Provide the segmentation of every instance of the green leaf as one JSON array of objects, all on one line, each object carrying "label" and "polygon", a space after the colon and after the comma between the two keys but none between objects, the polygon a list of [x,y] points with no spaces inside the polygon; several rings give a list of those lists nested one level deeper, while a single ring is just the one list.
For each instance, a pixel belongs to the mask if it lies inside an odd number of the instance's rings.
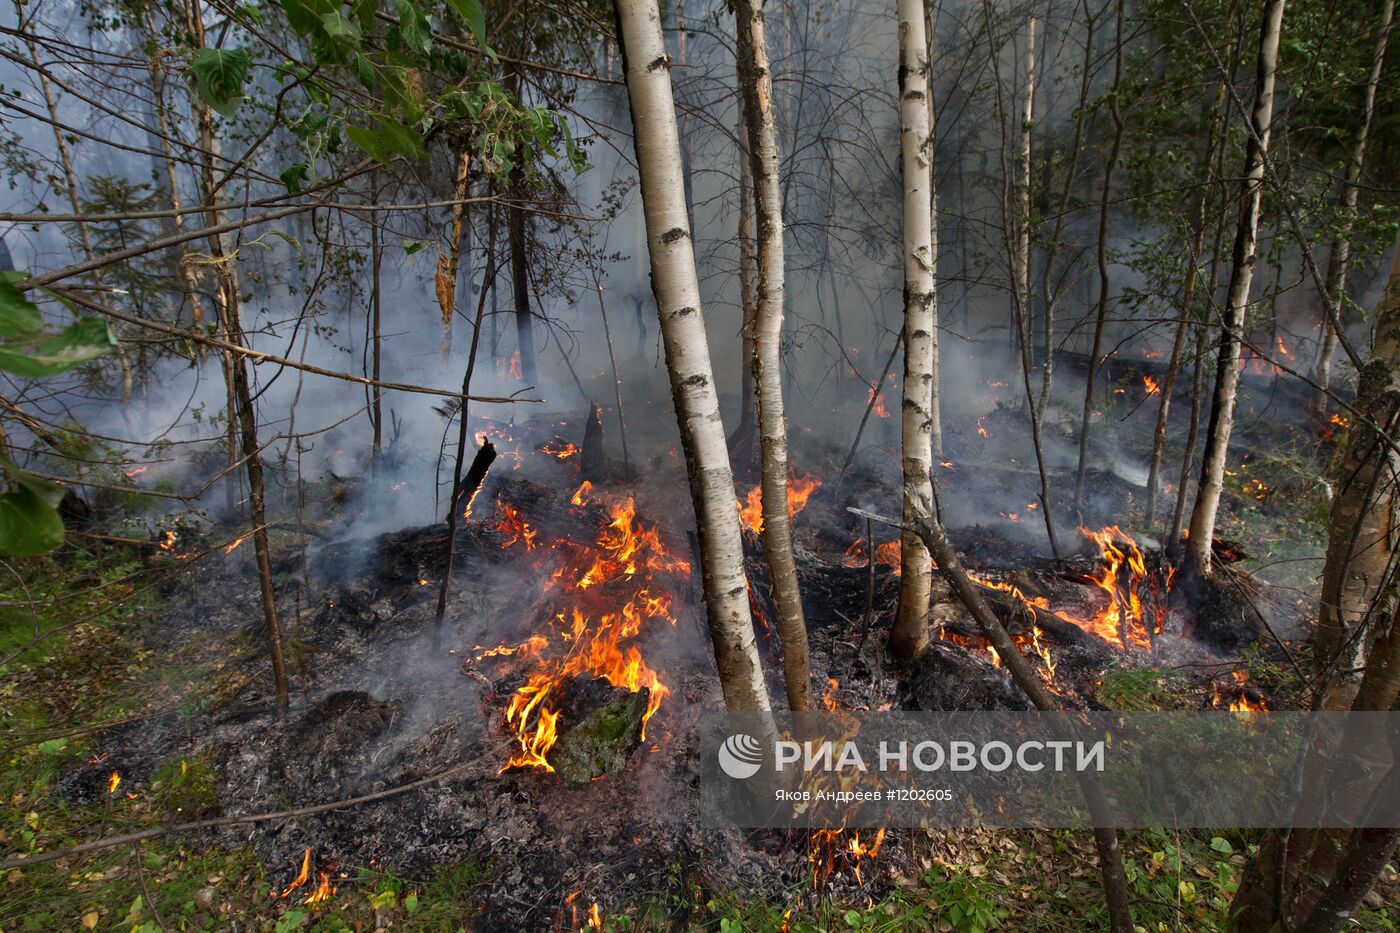
[{"label": "green leaf", "polygon": [[423,153],[420,134],[410,126],[393,122],[385,122],[380,125],[378,133],[378,142],[384,151],[412,158],[421,157]]},{"label": "green leaf", "polygon": [[202,48],[195,52],[190,61],[189,70],[200,98],[212,108],[225,117],[233,117],[243,99],[242,88],[251,67],[251,57],[247,51],[240,49],[226,50],[222,49]]},{"label": "green leaf", "polygon": [[63,497],[63,490],[55,484],[30,475],[5,458],[0,458],[0,463],[16,486],[14,490],[0,494],[0,551],[18,556],[30,556],[50,551],[63,543],[64,528],[56,507]]},{"label": "green leaf", "polygon": [[350,140],[369,155],[381,163],[387,163],[389,159],[381,146],[377,135],[372,131],[364,128],[346,125],[345,131]]},{"label": "green leaf", "polygon": [[425,246],[424,241],[410,240],[405,240],[402,245],[406,256],[410,256],[422,250]]},{"label": "green leaf", "polygon": [[484,14],[479,0],[448,0],[449,4],[467,26],[478,43],[484,46],[486,42],[485,33],[486,28]]},{"label": "green leaf", "polygon": [[302,184],[309,176],[309,167],[307,163],[297,162],[287,167],[279,176],[280,180],[284,183],[289,193],[296,194],[301,190]]},{"label": "green leaf", "polygon": [[25,297],[16,284],[26,278],[28,274],[18,271],[0,272],[0,337],[11,338],[34,334],[40,331],[43,325],[43,318],[37,307]]},{"label": "green leaf", "polygon": [[104,355],[117,345],[109,325],[103,320],[96,318],[82,318],[58,334],[44,339],[30,347],[12,344],[0,346],[0,369],[27,378],[37,378],[59,374]]},{"label": "green leaf", "polygon": [[1210,848],[1216,852],[1228,855],[1233,853],[1233,848],[1230,842],[1222,837],[1217,836],[1210,839]]},{"label": "green leaf", "polygon": [[352,44],[358,45],[362,38],[360,27],[337,10],[322,14],[321,21],[328,35],[337,40]]}]

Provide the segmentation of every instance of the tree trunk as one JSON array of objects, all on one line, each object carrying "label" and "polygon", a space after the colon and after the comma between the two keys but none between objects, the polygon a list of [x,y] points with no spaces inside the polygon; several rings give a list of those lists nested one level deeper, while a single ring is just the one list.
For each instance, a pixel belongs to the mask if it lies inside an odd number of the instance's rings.
[{"label": "tree trunk", "polygon": [[661,31],[661,18],[656,0],[614,0],[631,111],[655,301],[696,517],[708,621],[726,707],[732,711],[768,711],[771,707],[759,659],[749,606],[740,526],[700,299],[693,246],[685,203],[683,174],[669,64]]},{"label": "tree trunk", "polygon": [[1211,569],[1211,548],[1226,466],[1238,386],[1240,350],[1257,249],[1257,236],[1266,157],[1272,121],[1275,78],[1285,0],[1267,0],[1261,23],[1255,94],[1251,118],[1253,130],[1248,139],[1241,185],[1241,206],[1234,243],[1221,332],[1215,391],[1212,402],[1199,488],[1190,523],[1188,550],[1189,563],[1195,572],[1208,575]]},{"label": "tree trunk", "polygon": [[[903,513],[906,523],[913,521],[913,494],[931,497],[933,379],[932,375],[933,335],[935,328],[935,258],[931,223],[932,156],[928,98],[929,61],[921,0],[898,0],[900,59],[898,75],[901,112],[901,170],[903,183],[904,361],[902,428]],[[926,548],[917,534],[906,529],[901,536],[902,571],[897,616],[890,634],[890,647],[895,656],[906,661],[920,656],[928,646],[929,636],[927,617],[931,595],[932,572]]]},{"label": "tree trunk", "polygon": [[1338,337],[1331,324],[1332,320],[1341,320],[1351,253],[1351,238],[1355,220],[1362,172],[1369,131],[1374,115],[1377,90],[1383,68],[1394,11],[1394,0],[1384,0],[1377,32],[1368,80],[1363,90],[1360,120],[1356,126],[1341,187],[1339,202],[1341,222],[1331,246],[1326,286],[1329,308],[1321,321],[1322,339],[1314,374],[1316,388],[1313,404],[1315,414],[1320,416],[1326,413],[1332,361]]},{"label": "tree trunk", "polygon": [[[173,213],[170,232],[177,235],[183,232],[184,221],[181,209],[177,167],[170,140],[172,130],[166,109],[164,64],[158,58],[152,58],[150,65],[153,108],[160,133],[160,143],[168,193],[168,202]],[[183,244],[175,248],[180,280],[186,301],[190,308],[192,321],[197,325],[203,322],[204,315],[203,306],[198,297],[198,283],[194,269],[187,259],[187,250]],[[153,15],[148,7],[145,14],[146,29],[152,42],[158,41],[158,32]]]},{"label": "tree trunk", "polygon": [[[1013,257],[1013,275],[1017,298],[1017,345],[1029,349],[1032,339],[1034,314],[1031,302],[1031,271],[1030,252],[1032,201],[1032,145],[1035,114],[1037,17],[1033,5],[1027,17],[1024,57],[1024,90],[1020,114],[1014,201],[1016,220],[1016,242]],[[1035,400],[1028,398],[1027,405],[1033,405]]]},{"label": "tree trunk", "polygon": [[788,440],[782,385],[781,350],[785,297],[782,198],[779,182],[779,157],[771,72],[760,0],[736,0],[733,6],[736,23],[738,72],[746,107],[749,146],[758,222],[758,293],[753,364],[762,455],[761,470],[763,537],[783,654],[787,694],[791,710],[800,711],[810,709],[810,680],[808,639],[792,543],[791,523],[787,508]]},{"label": "tree trunk", "polygon": [[[381,380],[382,318],[382,291],[381,270],[382,252],[379,234],[379,222],[377,214],[370,213],[371,317],[371,372],[375,384],[371,390],[370,416],[372,428],[372,457],[376,465],[382,450],[382,388],[379,384]],[[378,201],[378,174],[372,176],[371,199],[374,204]]]},{"label": "tree trunk", "polygon": [[1045,248],[1042,276],[1043,309],[1042,314],[1042,366],[1040,394],[1034,412],[1042,424],[1053,388],[1055,312],[1058,289],[1051,286],[1056,256],[1061,246],[1061,237],[1069,210],[1070,198],[1081,154],[1081,146],[1088,109],[1089,91],[1093,73],[1092,64],[1096,23],[1096,15],[1089,12],[1085,6],[1085,31],[1078,103],[1075,110],[1075,127],[1069,150],[1069,159],[1055,214],[1054,227]]},{"label": "tree trunk", "polygon": [[[264,621],[273,672],[276,710],[285,711],[289,702],[289,689],[273,585],[265,503],[265,486],[256,429],[256,415],[244,356],[227,351],[222,354],[228,401],[229,456],[231,464],[236,464],[240,446],[249,487],[250,516]],[[223,233],[208,237],[211,260],[218,282],[215,304],[225,341],[236,347],[246,346],[240,319],[240,294],[236,268],[237,256],[226,249]],[[212,110],[192,95],[197,113],[202,152],[201,163],[207,222],[212,228],[220,224],[213,159],[217,149]],[[191,0],[187,13],[196,48],[204,47],[204,28],[198,0]]]},{"label": "tree trunk", "polygon": [[1115,42],[1113,83],[1109,92],[1109,110],[1113,128],[1113,135],[1102,183],[1096,250],[1099,285],[1095,322],[1089,355],[1078,443],[1078,458],[1073,499],[1075,512],[1082,512],[1084,482],[1087,469],[1094,393],[1108,312],[1111,279],[1109,274],[1107,246],[1113,176],[1120,152],[1124,128],[1118,97],[1122,82],[1124,0],[1115,0]]},{"label": "tree trunk", "polygon": [[[1372,640],[1385,633],[1376,623],[1388,621],[1388,611],[1376,602],[1391,572],[1395,535],[1395,484],[1400,458],[1376,428],[1391,436],[1400,413],[1400,241],[1385,296],[1376,313],[1371,357],[1361,374],[1351,422],[1333,476],[1335,487],[1328,523],[1328,545],[1323,573],[1318,626],[1314,638],[1317,672],[1328,688],[1322,707],[1329,709],[1347,709],[1355,698]],[[1376,698],[1380,709],[1390,708],[1383,696]]]},{"label": "tree trunk", "polygon": [[459,261],[464,249],[465,231],[469,229],[466,200],[469,192],[470,178],[470,154],[464,151],[459,157],[454,189],[456,203],[453,205],[446,252],[440,252],[435,277],[435,289],[442,317],[441,352],[445,358],[450,352],[452,339],[452,321],[457,299]]},{"label": "tree trunk", "polygon": [[[928,160],[930,167],[929,200],[930,228],[930,261],[933,284],[930,293],[930,313],[932,320],[930,331],[929,366],[930,384],[929,431],[932,458],[941,458],[943,453],[940,388],[940,357],[937,296],[939,247],[938,224],[937,174],[934,168],[937,148],[937,109],[935,103],[931,70],[935,52],[935,10],[932,0],[922,0],[924,12],[926,39],[926,55],[930,69],[927,83],[927,100],[929,115]],[[883,385],[883,380],[875,389],[877,396]],[[838,325],[840,320],[839,307],[837,313]]]},{"label": "tree trunk", "polygon": [[757,303],[755,289],[755,260],[753,246],[753,189],[748,132],[747,103],[741,93],[738,108],[740,161],[739,172],[739,283],[742,314],[741,333],[741,383],[739,423],[728,439],[731,461],[739,476],[749,476],[754,458],[756,426],[754,396],[754,356]]},{"label": "tree trunk", "polygon": [[1183,284],[1180,310],[1166,374],[1160,389],[1160,397],[1150,456],[1144,526],[1150,530],[1155,522],[1159,497],[1160,474],[1165,448],[1171,403],[1181,365],[1181,359],[1192,320],[1191,308],[1196,294],[1200,263],[1205,244],[1210,193],[1214,185],[1214,167],[1226,95],[1228,74],[1221,74],[1206,143],[1201,158],[1202,187],[1196,199],[1192,215],[1192,237]]},{"label": "tree trunk", "polygon": [[511,171],[511,191],[514,202],[508,210],[508,231],[510,243],[512,280],[517,335],[523,381],[530,386],[536,384],[537,378],[528,277],[528,244],[527,219],[524,211],[518,203],[524,194],[523,169],[518,163]]}]

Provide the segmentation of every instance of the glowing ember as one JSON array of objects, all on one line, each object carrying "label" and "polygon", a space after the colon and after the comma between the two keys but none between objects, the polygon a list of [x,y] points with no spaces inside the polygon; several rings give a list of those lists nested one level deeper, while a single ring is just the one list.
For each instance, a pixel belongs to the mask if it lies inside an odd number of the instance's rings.
[{"label": "glowing ember", "polygon": [[125,471],[124,475],[129,478],[132,478],[142,474],[147,471],[148,467],[146,466],[140,466],[129,471]]},{"label": "glowing ember", "polygon": [[1160,394],[1161,389],[1155,379],[1150,375],[1144,375],[1143,380],[1146,393],[1149,396]]},{"label": "glowing ember", "polygon": [[1345,416],[1339,413],[1335,413],[1331,415],[1329,420],[1331,424],[1341,427],[1347,427],[1349,424],[1349,419]]},{"label": "glowing ember", "polygon": [[425,578],[420,578],[418,582],[420,586],[427,586],[430,582]]},{"label": "glowing ember", "polygon": [[1231,673],[1230,691],[1232,695],[1228,700],[1222,695],[1220,683],[1212,680],[1212,707],[1216,709],[1226,709],[1231,712],[1243,713],[1267,712],[1269,708],[1262,698],[1254,699],[1249,696],[1249,678],[1247,672],[1238,670]]}]

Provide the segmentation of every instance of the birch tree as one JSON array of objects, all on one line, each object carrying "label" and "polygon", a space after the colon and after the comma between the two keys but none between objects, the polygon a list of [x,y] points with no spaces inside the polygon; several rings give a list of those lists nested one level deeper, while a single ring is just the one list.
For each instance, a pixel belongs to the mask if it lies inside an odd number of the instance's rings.
[{"label": "birch tree", "polygon": [[731,711],[768,711],[771,707],[760,664],[749,606],[739,518],[734,502],[734,489],[705,329],[684,190],[684,179],[669,62],[661,31],[661,17],[656,0],[614,0],[625,76],[628,89],[652,280],[668,374],[688,470],[699,538],[707,618],[726,706]]},{"label": "birch tree", "polygon": [[1261,21],[1255,92],[1240,191],[1241,205],[1232,252],[1217,362],[1216,386],[1212,401],[1199,489],[1190,521],[1188,549],[1189,563],[1195,571],[1207,575],[1211,569],[1211,547],[1222,490],[1238,389],[1241,345],[1256,257],[1260,208],[1273,112],[1274,89],[1285,0],[1268,0]]},{"label": "birch tree", "polygon": [[[931,500],[932,432],[935,259],[932,232],[931,197],[932,171],[927,44],[922,0],[898,0],[900,57],[898,74],[901,112],[901,170],[903,183],[904,363],[902,422],[903,515],[906,525],[914,522],[915,497]],[[929,642],[927,619],[931,595],[932,569],[928,552],[917,534],[907,529],[901,533],[901,580],[897,616],[890,634],[891,649],[897,658],[912,659],[923,653]]]},{"label": "birch tree", "polygon": [[761,495],[764,549],[768,563],[780,639],[783,647],[786,688],[791,710],[807,710],[810,706],[809,650],[787,505],[788,443],[782,384],[781,351],[785,296],[782,197],[779,181],[778,131],[773,106],[773,89],[761,0],[738,0],[732,5],[736,21],[738,75],[744,100],[758,229],[757,246],[758,285],[753,364],[761,450]]},{"label": "birch tree", "polygon": [[1376,108],[1376,95],[1384,64],[1394,11],[1394,0],[1384,0],[1377,28],[1368,80],[1363,89],[1360,112],[1348,152],[1339,199],[1341,221],[1331,245],[1326,283],[1328,306],[1322,320],[1322,339],[1314,374],[1315,383],[1314,410],[1319,415],[1325,413],[1331,374],[1331,362],[1336,349],[1337,336],[1331,322],[1341,320],[1351,256],[1351,242],[1356,216],[1361,178],[1369,134]]}]

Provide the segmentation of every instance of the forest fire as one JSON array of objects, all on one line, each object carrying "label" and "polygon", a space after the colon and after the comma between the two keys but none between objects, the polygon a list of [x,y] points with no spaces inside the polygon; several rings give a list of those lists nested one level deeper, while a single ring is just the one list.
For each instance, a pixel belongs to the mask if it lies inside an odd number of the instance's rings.
[{"label": "forest fire", "polygon": [[556,437],[544,443],[540,448],[542,452],[561,461],[566,460],[580,453],[581,449],[576,445]]},{"label": "forest fire", "polygon": [[984,439],[989,438],[990,435],[986,426],[986,416],[984,415],[978,417],[976,423],[976,429],[979,435]]},{"label": "forest fire", "polygon": [[1144,388],[1147,396],[1157,395],[1161,393],[1161,388],[1155,379],[1150,375],[1143,375]]},{"label": "forest fire", "polygon": [[[560,536],[546,548],[517,509],[498,496],[499,519],[495,527],[503,533],[502,548],[538,554],[531,563],[545,581],[538,605],[547,612],[548,633],[534,633],[518,643],[476,648],[475,660],[509,658],[534,665],[523,684],[514,691],[503,713],[504,724],[516,736],[517,748],[500,770],[519,768],[555,772],[547,757],[559,739],[561,710],[555,698],[570,679],[592,677],[634,694],[646,690],[647,704],[641,722],[642,733],[670,691],[658,672],[646,662],[636,641],[652,619],[675,624],[667,577],[689,576],[689,563],[669,553],[656,529],[637,521],[635,501],[630,496],[608,503],[609,522],[591,541],[581,542]],[[585,482],[569,501],[577,508],[591,487]]]},{"label": "forest fire", "polygon": [[[787,500],[789,520],[805,509],[812,495],[820,489],[822,481],[815,476],[810,474],[802,477],[790,477],[787,486]],[[762,485],[751,488],[743,501],[736,501],[739,510],[741,522],[744,529],[755,534],[762,534],[763,528],[762,499]]]},{"label": "forest fire", "polygon": [[872,386],[868,391],[868,401],[873,403],[872,411],[878,418],[887,419],[891,416],[886,406],[883,392],[877,392],[876,388]]}]

